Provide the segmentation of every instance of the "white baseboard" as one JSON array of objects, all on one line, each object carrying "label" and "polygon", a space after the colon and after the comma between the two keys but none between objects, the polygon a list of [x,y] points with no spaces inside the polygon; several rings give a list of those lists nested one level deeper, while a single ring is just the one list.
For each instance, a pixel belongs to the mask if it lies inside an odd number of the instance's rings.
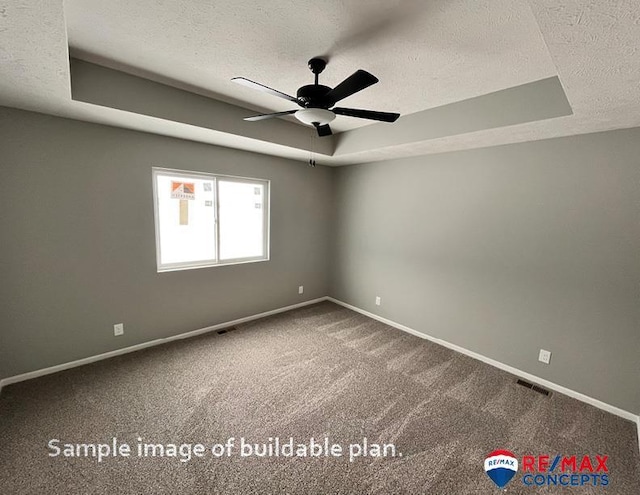
[{"label": "white baseboard", "polygon": [[591,405],[595,407],[623,418],[634,422],[638,424],[639,447],[640,445],[640,416],[630,412],[575,391],[518,369],[482,355],[459,346],[417,331],[406,326],[351,305],[328,296],[327,300],[384,323],[388,325],[411,334],[438,344],[488,364],[502,370],[553,390]]},{"label": "white baseboard", "polygon": [[131,346],[65,363],[5,378],[0,380],[0,394],[3,387],[12,384],[84,365],[98,361],[144,349],[177,340],[184,339],[236,325],[306,306],[327,300],[327,296],[323,297],[249,316],[188,332]]}]

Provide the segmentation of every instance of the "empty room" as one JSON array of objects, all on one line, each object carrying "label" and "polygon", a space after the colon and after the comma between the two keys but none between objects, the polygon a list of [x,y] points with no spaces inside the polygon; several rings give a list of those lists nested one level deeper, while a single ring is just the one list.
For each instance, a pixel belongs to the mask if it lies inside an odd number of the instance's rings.
[{"label": "empty room", "polygon": [[235,1],[175,0],[4,0],[0,10],[0,494],[567,494],[638,495],[640,484],[640,3],[630,0],[307,0]]}]

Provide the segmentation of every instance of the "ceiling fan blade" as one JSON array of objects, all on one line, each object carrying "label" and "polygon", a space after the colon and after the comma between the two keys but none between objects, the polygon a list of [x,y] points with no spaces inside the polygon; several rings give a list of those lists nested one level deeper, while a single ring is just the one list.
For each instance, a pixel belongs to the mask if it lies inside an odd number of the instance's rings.
[{"label": "ceiling fan blade", "polygon": [[379,80],[374,76],[368,72],[363,70],[358,70],[326,94],[326,99],[333,104],[378,82]]},{"label": "ceiling fan blade", "polygon": [[265,114],[256,115],[242,119],[248,121],[259,121],[293,114],[299,110],[295,109],[294,110]]},{"label": "ceiling fan blade", "polygon": [[397,113],[382,112],[366,110],[336,107],[331,110],[338,115],[343,115],[352,117],[361,118],[380,121],[387,122],[395,122],[401,115]]},{"label": "ceiling fan blade", "polygon": [[317,123],[312,124],[316,127],[319,136],[322,137],[332,135],[332,131],[329,125],[330,124],[320,125]]},{"label": "ceiling fan blade", "polygon": [[268,93],[274,96],[282,98],[293,102],[298,103],[298,100],[292,96],[266,86],[261,84],[242,77],[235,77],[230,80],[234,82],[253,89]]}]

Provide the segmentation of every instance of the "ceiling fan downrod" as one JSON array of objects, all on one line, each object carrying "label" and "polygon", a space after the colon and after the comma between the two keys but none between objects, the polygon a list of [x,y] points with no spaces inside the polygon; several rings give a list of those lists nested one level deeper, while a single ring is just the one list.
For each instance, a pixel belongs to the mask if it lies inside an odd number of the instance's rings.
[{"label": "ceiling fan downrod", "polygon": [[325,59],[319,58],[313,58],[308,61],[308,66],[309,68],[315,76],[315,85],[319,85],[319,74],[325,69],[327,62]]}]

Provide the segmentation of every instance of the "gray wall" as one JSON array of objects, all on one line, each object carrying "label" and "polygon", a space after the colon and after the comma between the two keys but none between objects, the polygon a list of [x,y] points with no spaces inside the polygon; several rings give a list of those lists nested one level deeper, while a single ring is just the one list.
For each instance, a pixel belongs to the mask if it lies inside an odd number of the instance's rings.
[{"label": "gray wall", "polygon": [[[328,253],[330,238],[332,170],[324,167],[311,168],[299,162],[20,111],[0,107],[0,233],[0,316],[0,378],[38,369],[324,296],[328,293]],[[158,166],[271,179],[271,260],[266,262],[164,273],[156,272],[151,166]],[[113,323],[125,323],[125,336],[113,337]],[[305,294],[298,296],[297,285],[305,285]]]},{"label": "gray wall", "polygon": [[[633,412],[640,413],[640,158],[640,130],[636,129],[333,169],[308,167],[303,163],[0,107],[0,260],[0,377],[5,377],[180,333],[329,294],[344,301]],[[156,274],[151,175],[152,165],[272,179],[271,262]],[[536,361],[541,346],[554,352],[550,367]],[[125,322],[125,336],[113,338],[112,324]],[[376,294],[384,299],[381,307],[373,305]],[[304,297],[296,293],[300,283],[305,285]]]},{"label": "gray wall", "polygon": [[[635,129],[347,167],[337,170],[335,189],[336,244],[332,296],[395,321],[635,413],[640,411],[640,129]],[[536,361],[540,347],[553,351],[552,362],[548,366]],[[374,306],[375,295],[382,296],[382,307]]]}]

